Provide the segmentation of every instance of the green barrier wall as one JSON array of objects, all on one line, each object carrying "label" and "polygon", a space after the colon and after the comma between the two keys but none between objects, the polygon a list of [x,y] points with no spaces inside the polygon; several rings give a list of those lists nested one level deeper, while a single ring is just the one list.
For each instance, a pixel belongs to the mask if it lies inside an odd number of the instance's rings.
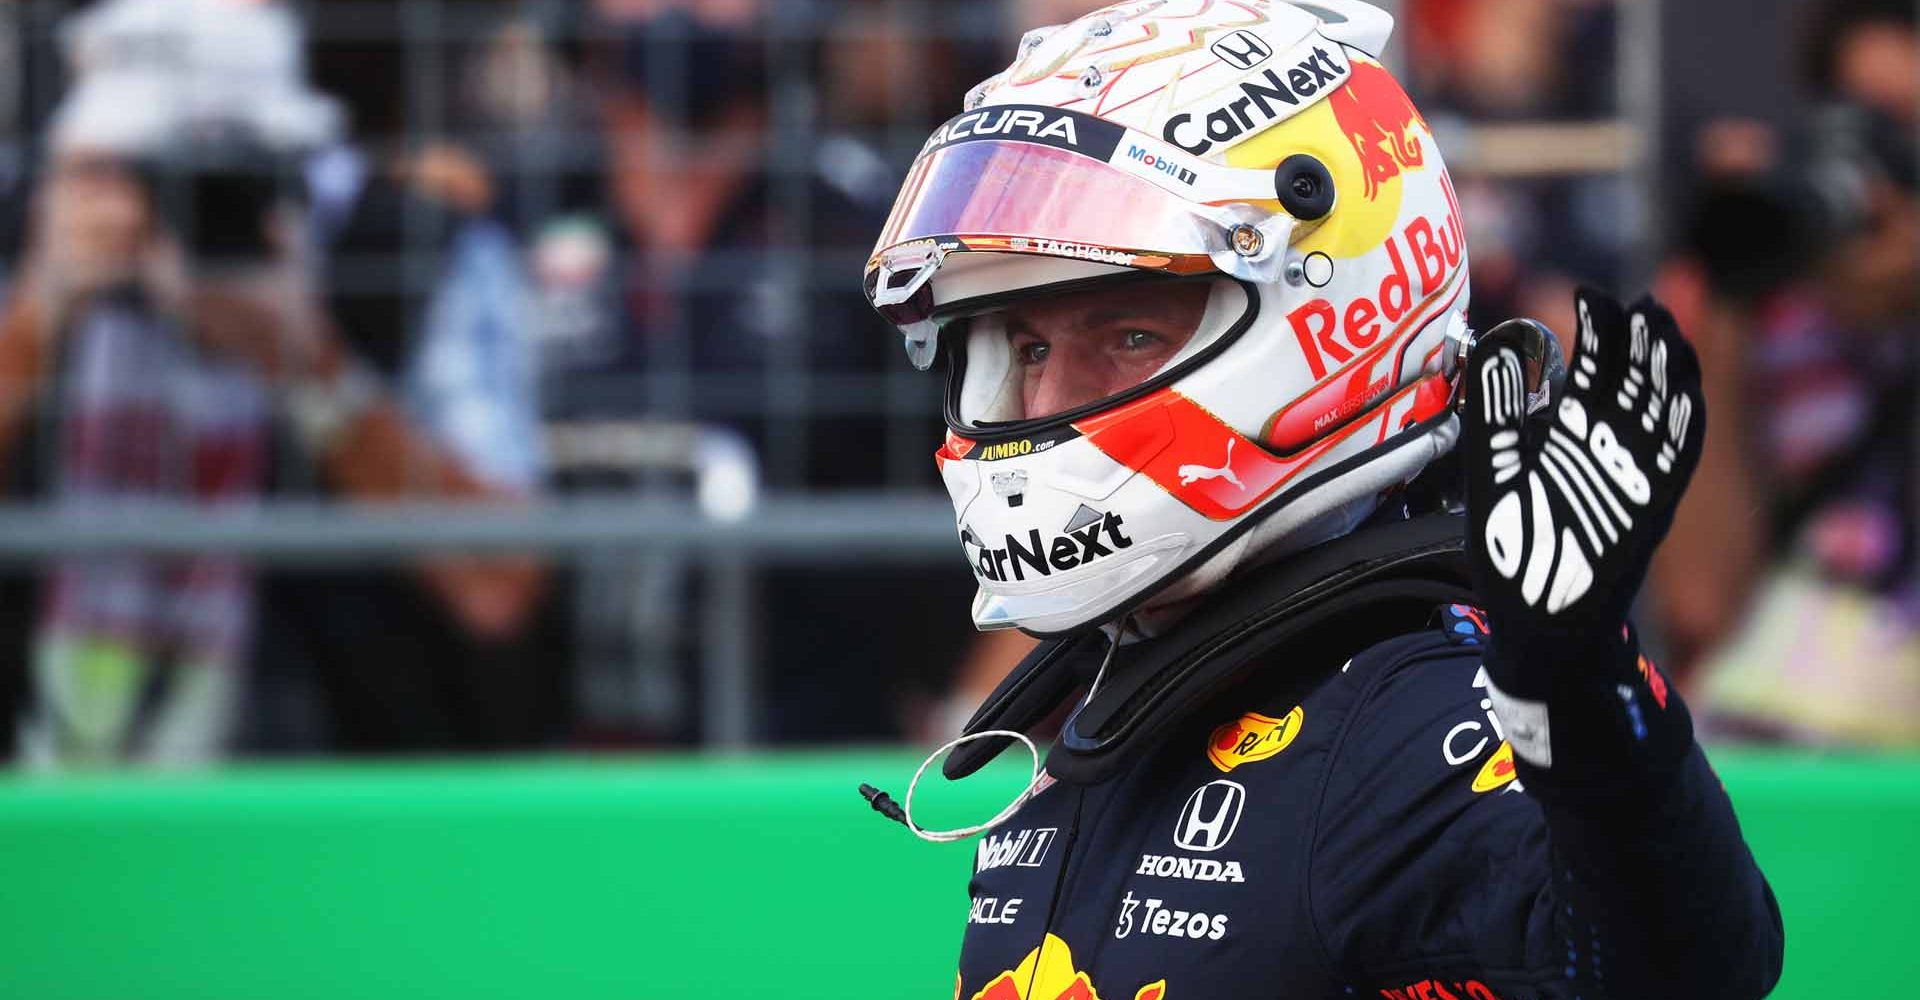
[{"label": "green barrier wall", "polygon": [[[950,998],[972,844],[929,846],[867,811],[853,787],[866,779],[901,792],[917,759],[894,753],[729,759],[657,758],[631,761],[248,769],[191,777],[0,778],[0,998],[173,998],[254,1000],[778,997],[783,999]],[[1789,951],[1781,998],[1903,994],[1920,971],[1913,903],[1920,894],[1920,762],[1721,754],[1715,759],[1786,912]],[[931,788],[949,818],[990,815],[1022,780],[1016,769],[1001,768],[963,784]]]}]

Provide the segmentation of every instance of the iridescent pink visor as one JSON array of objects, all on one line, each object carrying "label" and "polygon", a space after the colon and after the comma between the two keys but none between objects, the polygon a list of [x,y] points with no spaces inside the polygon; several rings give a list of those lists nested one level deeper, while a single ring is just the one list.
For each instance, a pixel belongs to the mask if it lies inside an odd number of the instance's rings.
[{"label": "iridescent pink visor", "polygon": [[[932,339],[925,327],[936,307],[928,281],[948,254],[971,251],[1034,254],[1181,274],[1215,271],[1234,275],[1249,256],[1279,257],[1289,239],[1292,221],[1276,211],[1273,172],[1222,167],[1191,156],[1166,143],[1101,119],[1050,107],[1006,106],[983,109],[959,116],[936,131],[913,166],[866,268],[865,288],[871,304],[913,341]],[[1229,203],[1265,203],[1260,211]]]}]

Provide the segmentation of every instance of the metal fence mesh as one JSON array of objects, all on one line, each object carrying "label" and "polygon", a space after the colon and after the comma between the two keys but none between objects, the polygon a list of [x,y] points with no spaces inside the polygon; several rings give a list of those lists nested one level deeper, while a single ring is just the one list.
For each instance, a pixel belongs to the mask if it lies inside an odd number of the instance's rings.
[{"label": "metal fence mesh", "polygon": [[[321,249],[315,290],[348,354],[372,372],[423,445],[350,460],[275,437],[268,477],[219,510],[178,489],[75,505],[59,492],[73,403],[57,364],[0,392],[31,403],[30,446],[11,451],[15,488],[0,514],[0,549],[30,596],[59,559],[233,557],[260,569],[364,568],[419,582],[421,559],[454,553],[532,554],[564,643],[536,648],[574,685],[558,721],[508,741],[715,742],[899,734],[969,652],[962,603],[969,586],[927,455],[938,440],[939,382],[900,363],[894,335],[864,308],[855,283],[902,168],[970,84],[1001,67],[1028,21],[1069,18],[1092,4],[855,0],[764,3],[506,2],[312,0],[294,5],[307,32],[307,70],[346,107],[349,133],[301,164]],[[1565,248],[1567,233],[1470,232],[1475,254],[1525,265],[1488,309],[1527,304],[1530,288],[1577,278],[1612,282],[1628,250],[1653,238],[1622,171],[1646,187],[1659,96],[1650,66],[1657,4],[1567,4],[1567,25],[1538,37],[1608,82],[1493,118],[1446,89],[1422,95],[1470,201],[1496,201],[1500,220],[1517,232],[1585,218],[1593,238],[1535,270],[1527,246]],[[16,276],[31,244],[33,193],[47,174],[49,122],[72,81],[59,52],[60,24],[88,4],[26,0],[0,9],[0,185],[8,194],[0,248]],[[871,645],[871,656],[915,659],[903,682],[879,683],[893,662],[846,662],[791,637],[866,633],[877,618],[902,615],[937,623],[938,641]],[[783,729],[785,704],[877,687],[885,721],[857,732]],[[887,606],[831,577],[854,563],[889,566]],[[507,279],[524,281],[523,308],[487,313],[485,297]],[[805,595],[817,630],[767,624]],[[353,485],[375,476],[354,461],[407,465],[379,490]],[[1406,4],[1402,37],[1424,37],[1422,4]],[[773,563],[829,574],[768,582]],[[297,393],[299,377],[267,375],[277,392]],[[448,490],[449,462],[477,486]],[[177,17],[208,16],[209,3],[191,3]],[[1614,47],[1637,54],[1615,74]],[[498,637],[455,641],[468,654]],[[483,231],[509,251],[489,258]]]}]

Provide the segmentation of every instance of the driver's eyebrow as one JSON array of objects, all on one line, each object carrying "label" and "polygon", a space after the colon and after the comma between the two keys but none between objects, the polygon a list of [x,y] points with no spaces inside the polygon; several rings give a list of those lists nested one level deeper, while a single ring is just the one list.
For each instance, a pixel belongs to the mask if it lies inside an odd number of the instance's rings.
[{"label": "driver's eyebrow", "polygon": [[[1077,331],[1096,330],[1111,324],[1133,321],[1173,324],[1178,324],[1177,310],[1160,308],[1148,304],[1112,303],[1089,306],[1084,310],[1073,314],[1070,328]],[[1035,333],[1032,326],[1023,316],[1010,312],[1006,318],[1006,332],[1010,335],[1018,333]]]},{"label": "driver's eyebrow", "polygon": [[1079,325],[1085,327],[1094,327],[1122,321],[1146,319],[1151,320],[1162,318],[1156,315],[1155,310],[1135,306],[1119,305],[1105,305],[1092,308],[1081,315]]},{"label": "driver's eyebrow", "polygon": [[1150,306],[1123,304],[1112,304],[1093,307],[1079,317],[1075,327],[1082,329],[1095,329],[1126,322],[1143,322],[1172,325],[1179,324],[1178,310],[1154,308]]}]

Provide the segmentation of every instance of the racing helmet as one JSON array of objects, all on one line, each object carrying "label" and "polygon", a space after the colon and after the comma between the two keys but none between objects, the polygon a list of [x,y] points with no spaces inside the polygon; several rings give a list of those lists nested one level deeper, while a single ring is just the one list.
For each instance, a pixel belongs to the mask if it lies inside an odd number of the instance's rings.
[{"label": "racing helmet", "polygon": [[[1388,14],[1357,0],[1303,2],[1155,0],[1112,5],[1068,24],[1027,32],[1012,65],[970,91],[961,113],[936,129],[915,160],[865,270],[868,301],[900,331],[916,368],[945,364],[947,435],[935,458],[954,504],[957,533],[978,582],[974,623],[1056,637],[1205,590],[1244,561],[1344,534],[1375,509],[1380,497],[1451,448],[1459,429],[1451,411],[1453,342],[1465,336],[1468,271],[1459,206],[1428,125],[1378,59],[1394,24]],[[1192,333],[1156,368],[1108,395],[1054,412],[1028,412],[1014,328],[1034,300],[1114,292],[1131,283],[1156,283],[1196,304]]]}]

